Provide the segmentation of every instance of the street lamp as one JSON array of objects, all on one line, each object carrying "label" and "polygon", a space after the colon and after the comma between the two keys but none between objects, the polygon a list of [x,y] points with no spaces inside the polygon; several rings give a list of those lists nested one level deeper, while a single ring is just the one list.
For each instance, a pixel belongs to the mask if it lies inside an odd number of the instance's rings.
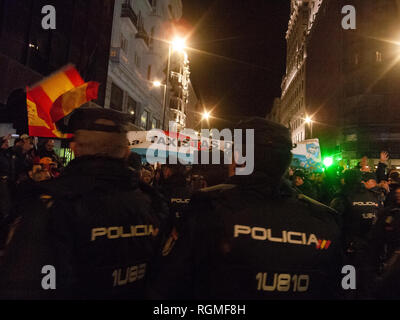
[{"label": "street lamp", "polygon": [[210,117],[210,112],[208,111],[204,111],[202,116],[202,120],[207,120],[208,121]]},{"label": "street lamp", "polygon": [[185,39],[180,37],[175,37],[172,42],[171,41],[173,51],[183,52],[186,47]]},{"label": "street lamp", "polygon": [[158,87],[157,88],[162,86],[162,83],[159,81],[154,81],[153,84],[154,87]]},{"label": "street lamp", "polygon": [[154,87],[158,88],[162,86],[164,87],[163,94],[163,115],[162,130],[164,130],[165,122],[165,114],[166,104],[167,88],[167,84],[164,84],[157,80],[155,81],[153,81],[152,84]]},{"label": "street lamp", "polygon": [[306,116],[305,121],[310,127],[310,136],[312,140],[313,136],[313,130],[312,132],[313,126],[313,121],[311,117],[310,116]]},{"label": "street lamp", "polygon": [[203,127],[202,125],[204,120],[206,120],[209,125],[209,121],[211,117],[211,111],[208,111],[204,110],[202,114],[202,117],[200,122],[201,124],[201,130]]},{"label": "street lamp", "polygon": [[162,127],[164,131],[165,129],[165,120],[166,116],[167,100],[167,90],[169,83],[170,73],[171,57],[172,51],[184,52],[184,50],[186,46],[185,39],[180,37],[175,37],[170,43],[169,41],[168,50],[167,72],[165,87],[164,89],[163,110],[163,120]]}]

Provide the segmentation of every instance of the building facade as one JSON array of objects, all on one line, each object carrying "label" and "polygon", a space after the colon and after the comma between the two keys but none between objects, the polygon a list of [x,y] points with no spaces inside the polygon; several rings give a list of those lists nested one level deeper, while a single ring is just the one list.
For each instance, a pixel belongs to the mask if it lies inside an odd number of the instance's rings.
[{"label": "building facade", "polygon": [[200,126],[201,126],[202,114],[202,104],[200,99],[199,99],[195,89],[191,81],[189,84],[189,98],[188,103],[186,107],[186,112],[187,116],[186,123],[186,127],[191,129],[198,130],[199,130]]},{"label": "building facade", "polygon": [[304,140],[307,136],[305,120],[307,112],[305,101],[306,51],[306,36],[309,23],[310,12],[309,1],[299,1],[291,0],[291,8],[290,19],[286,35],[287,47],[286,72],[283,78],[282,85],[281,107],[283,111],[281,114],[281,123],[287,126],[291,129],[293,143]]},{"label": "building facade", "polygon": [[[69,63],[74,64],[85,80],[96,81],[100,82],[99,97],[96,102],[100,105],[104,105],[104,101],[107,77],[110,44],[114,4],[114,0],[89,0],[85,1],[73,0],[68,1],[56,0],[49,1],[35,0],[0,0],[0,73],[5,76],[0,77],[0,103],[6,105],[9,96],[15,89],[24,89],[27,85],[31,85]],[[42,20],[45,15],[41,13],[44,5],[53,5],[56,10],[56,30],[43,30],[42,25]]]},{"label": "building facade", "polygon": [[[400,1],[394,0],[309,0],[293,1],[288,31],[286,37],[288,42],[287,55],[287,70],[282,83],[281,123],[291,128],[294,142],[312,137],[320,139],[321,148],[324,154],[340,153],[343,158],[355,162],[366,154],[377,163],[381,149],[389,151],[392,159],[400,159],[400,119],[397,111],[400,103],[400,45]],[[344,5],[352,5],[356,10],[356,30],[342,28],[342,20],[346,15],[341,13]],[[305,122],[306,115],[313,119],[311,125]],[[392,164],[397,164],[398,160],[393,160]],[[300,30],[298,35],[293,30]]]},{"label": "building facade", "polygon": [[[116,0],[115,4],[110,59],[108,74],[105,107],[132,114],[132,120],[137,130],[149,130],[155,128],[168,128],[169,121],[175,121],[175,129],[180,130],[186,127],[186,106],[188,102],[190,76],[188,54],[183,51],[175,51],[169,43],[173,36],[173,26],[182,17],[182,2],[178,0]],[[169,59],[169,77],[167,82],[167,72]],[[159,85],[155,86],[156,81]]]},{"label": "building facade", "polygon": [[281,116],[282,111],[281,108],[281,102],[280,98],[275,98],[274,100],[272,109],[266,117],[267,120],[274,121],[272,122],[282,123]]}]

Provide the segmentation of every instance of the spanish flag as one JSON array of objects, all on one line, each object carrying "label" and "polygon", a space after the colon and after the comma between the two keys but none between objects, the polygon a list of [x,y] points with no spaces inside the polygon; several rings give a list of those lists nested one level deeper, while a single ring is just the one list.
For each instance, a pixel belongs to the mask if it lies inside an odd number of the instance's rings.
[{"label": "spanish flag", "polygon": [[58,131],[54,123],[70,113],[75,109],[87,102],[97,98],[99,84],[95,82],[85,83],[76,69],[72,66],[68,66],[45,79],[31,88],[27,88],[27,101],[29,134],[31,136],[44,137],[51,137],[66,138],[67,136]]}]

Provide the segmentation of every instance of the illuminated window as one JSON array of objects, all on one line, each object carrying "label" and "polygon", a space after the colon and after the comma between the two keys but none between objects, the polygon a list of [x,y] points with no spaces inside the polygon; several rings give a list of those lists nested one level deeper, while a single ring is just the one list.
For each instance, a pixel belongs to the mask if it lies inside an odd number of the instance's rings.
[{"label": "illuminated window", "polygon": [[154,129],[156,129],[158,126],[158,120],[157,120],[154,118],[152,118],[151,128]]},{"label": "illuminated window", "polygon": [[152,11],[155,13],[157,10],[157,0],[150,0],[150,3],[152,7]]},{"label": "illuminated window", "polygon": [[128,96],[127,107],[127,111],[129,115],[133,117],[134,120],[136,116],[137,105],[137,102],[135,100]]},{"label": "illuminated window", "polygon": [[135,53],[135,64],[137,68],[140,68],[141,64],[141,60],[140,57],[136,51]]},{"label": "illuminated window", "polygon": [[112,82],[111,97],[110,104],[110,108],[115,110],[122,111],[123,105],[123,90],[113,83]]},{"label": "illuminated window", "polygon": [[378,51],[376,53],[376,62],[382,62],[382,53]]},{"label": "illuminated window", "polygon": [[121,34],[121,46],[122,52],[123,50],[126,54],[128,51],[128,42],[126,38]]},{"label": "illuminated window", "polygon": [[355,65],[358,65],[359,63],[359,55],[357,54],[356,53],[354,61]]},{"label": "illuminated window", "polygon": [[147,111],[143,111],[141,118],[141,127],[145,129],[147,129],[148,113]]}]

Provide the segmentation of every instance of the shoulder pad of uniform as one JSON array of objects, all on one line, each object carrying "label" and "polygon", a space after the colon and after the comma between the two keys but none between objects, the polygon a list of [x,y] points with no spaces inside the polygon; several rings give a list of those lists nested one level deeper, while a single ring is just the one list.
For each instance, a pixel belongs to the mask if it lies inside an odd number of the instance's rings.
[{"label": "shoulder pad of uniform", "polygon": [[47,209],[51,208],[54,203],[54,200],[52,196],[47,194],[44,194],[40,195],[40,200],[43,202]]},{"label": "shoulder pad of uniform", "polygon": [[46,194],[42,194],[40,197],[40,199],[44,201],[49,200],[51,200],[53,197],[50,195]]},{"label": "shoulder pad of uniform", "polygon": [[338,214],[338,212],[332,208],[313,199],[303,194],[298,194],[297,197],[300,201],[311,204],[322,209],[324,209],[334,214]]},{"label": "shoulder pad of uniform", "polygon": [[218,185],[201,189],[200,192],[208,192],[221,191],[228,190],[232,189],[236,187],[236,185],[232,184],[221,184],[219,185]]}]

